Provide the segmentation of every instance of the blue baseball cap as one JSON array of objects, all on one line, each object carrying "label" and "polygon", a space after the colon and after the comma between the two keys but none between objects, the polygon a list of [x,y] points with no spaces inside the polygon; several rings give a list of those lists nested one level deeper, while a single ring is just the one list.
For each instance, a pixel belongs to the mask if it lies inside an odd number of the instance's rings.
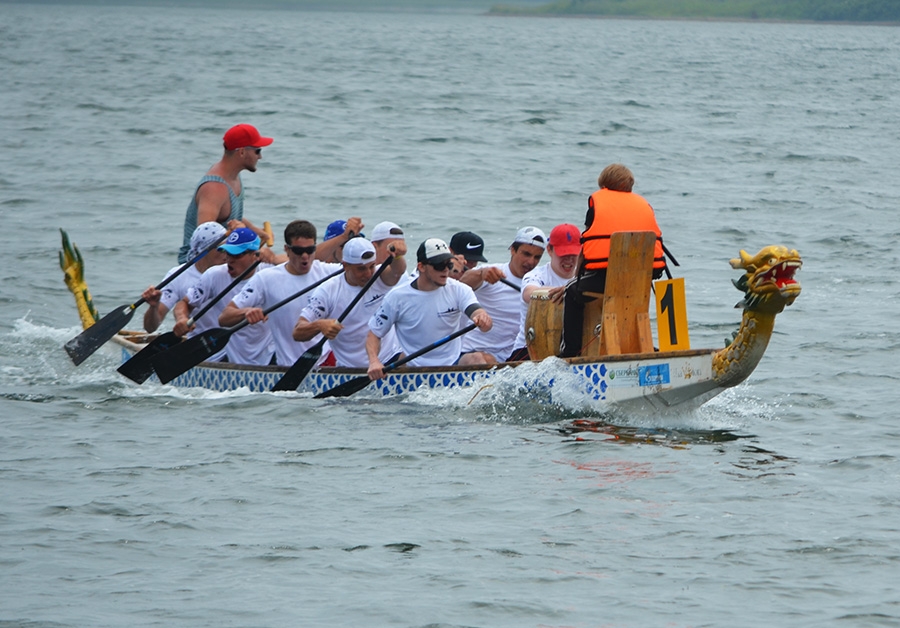
[{"label": "blue baseball cap", "polygon": [[248,251],[258,251],[261,243],[260,238],[251,229],[242,227],[234,230],[229,235],[225,243],[217,249],[228,254],[233,255],[239,255]]},{"label": "blue baseball cap", "polygon": [[[342,219],[334,221],[327,226],[324,236],[323,241],[327,241],[344,233],[346,229],[347,221]],[[366,237],[361,233],[354,235],[361,237]]]}]

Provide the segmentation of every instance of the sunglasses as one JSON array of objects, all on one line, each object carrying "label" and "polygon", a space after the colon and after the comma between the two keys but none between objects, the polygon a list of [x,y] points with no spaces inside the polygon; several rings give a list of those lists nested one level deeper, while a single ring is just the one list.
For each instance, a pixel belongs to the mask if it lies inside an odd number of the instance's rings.
[{"label": "sunglasses", "polygon": [[244,150],[254,151],[256,155],[261,155],[262,148],[248,147],[244,147]]},{"label": "sunglasses", "polygon": [[316,245],[313,245],[305,247],[287,245],[287,248],[296,255],[301,256],[305,254],[312,256],[316,250]]},{"label": "sunglasses", "polygon": [[453,264],[452,260],[446,260],[444,261],[433,264],[430,264],[436,271],[441,272],[447,269],[453,269]]}]

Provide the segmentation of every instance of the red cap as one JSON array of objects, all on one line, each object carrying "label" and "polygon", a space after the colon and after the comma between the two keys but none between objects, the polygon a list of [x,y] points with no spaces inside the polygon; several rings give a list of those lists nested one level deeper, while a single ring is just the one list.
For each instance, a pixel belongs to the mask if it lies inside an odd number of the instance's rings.
[{"label": "red cap", "polygon": [[576,225],[565,223],[556,226],[550,233],[549,240],[549,244],[553,246],[556,256],[578,255],[581,250],[581,233]]},{"label": "red cap", "polygon": [[240,148],[249,147],[261,148],[272,144],[273,138],[262,137],[258,131],[254,126],[247,124],[239,124],[228,129],[224,136],[224,146],[227,151],[236,150]]}]

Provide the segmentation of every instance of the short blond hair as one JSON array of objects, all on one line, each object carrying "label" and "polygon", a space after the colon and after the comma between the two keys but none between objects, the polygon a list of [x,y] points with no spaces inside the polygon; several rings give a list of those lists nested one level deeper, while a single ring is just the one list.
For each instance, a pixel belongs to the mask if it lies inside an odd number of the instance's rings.
[{"label": "short blond hair", "polygon": [[608,166],[602,171],[598,179],[598,184],[600,188],[604,188],[615,191],[631,192],[634,184],[634,178],[632,173],[627,167],[622,164],[615,163]]}]

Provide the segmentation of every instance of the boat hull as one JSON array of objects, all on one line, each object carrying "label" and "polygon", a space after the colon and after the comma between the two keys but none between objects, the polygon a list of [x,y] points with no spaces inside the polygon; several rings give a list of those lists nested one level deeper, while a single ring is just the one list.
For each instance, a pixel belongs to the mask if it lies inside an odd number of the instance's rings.
[{"label": "boat hull", "polygon": [[[551,402],[563,396],[571,403],[577,397],[600,410],[622,409],[658,412],[673,408],[697,407],[724,390],[713,380],[712,357],[715,350],[694,350],[677,352],[623,355],[594,360],[579,358],[565,360],[550,358],[540,365],[532,362],[507,363],[491,367],[446,367],[397,369],[381,380],[375,381],[357,395],[369,397],[389,397],[407,394],[423,389],[447,389],[470,388],[474,395],[485,386],[505,386]],[[204,362],[170,382],[174,387],[201,388],[222,392],[243,389],[253,392],[269,392],[287,370],[279,366],[254,366]],[[298,389],[299,393],[316,395],[365,374],[365,369],[324,368],[310,373]],[[127,360],[144,346],[127,337],[117,336],[116,341],[122,348],[122,359]]]}]

